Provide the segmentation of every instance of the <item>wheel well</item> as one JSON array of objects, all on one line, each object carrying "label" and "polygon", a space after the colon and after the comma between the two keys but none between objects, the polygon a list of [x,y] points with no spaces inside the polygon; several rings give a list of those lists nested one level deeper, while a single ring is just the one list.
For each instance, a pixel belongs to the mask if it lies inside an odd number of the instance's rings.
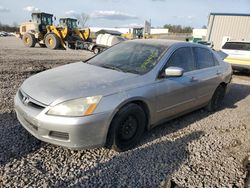
[{"label": "wheel well", "polygon": [[[145,130],[148,130],[149,129],[150,115],[149,109],[146,103],[140,100],[133,100],[135,101],[130,101],[126,103],[120,107],[119,108],[118,110],[113,117],[110,123],[111,126],[112,123],[112,122],[116,116],[119,110],[126,106],[130,104],[135,104],[141,107],[146,115],[146,126]],[[111,147],[113,138],[112,137],[112,130],[110,125],[107,134],[105,146],[109,148]]]},{"label": "wheel well", "polygon": [[146,129],[149,129],[150,115],[149,109],[147,104],[144,102],[140,100],[134,100],[136,101],[132,101],[124,105],[127,105],[133,103],[141,107],[143,110],[146,116],[146,126],[147,124]]},{"label": "wheel well", "polygon": [[220,83],[220,85],[224,88],[228,87],[226,86],[228,85],[224,82]]}]

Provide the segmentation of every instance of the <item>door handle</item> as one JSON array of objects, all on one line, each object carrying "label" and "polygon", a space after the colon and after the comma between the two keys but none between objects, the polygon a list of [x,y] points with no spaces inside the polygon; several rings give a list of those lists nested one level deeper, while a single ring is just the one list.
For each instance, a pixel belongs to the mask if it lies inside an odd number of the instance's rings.
[{"label": "door handle", "polygon": [[190,82],[198,82],[199,80],[197,78],[193,77],[191,77]]}]

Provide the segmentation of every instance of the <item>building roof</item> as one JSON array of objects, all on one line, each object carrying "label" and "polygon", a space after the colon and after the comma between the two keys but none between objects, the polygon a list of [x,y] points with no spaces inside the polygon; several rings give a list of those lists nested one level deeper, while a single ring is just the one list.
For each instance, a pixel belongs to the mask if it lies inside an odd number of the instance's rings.
[{"label": "building roof", "polygon": [[238,13],[210,13],[210,15],[214,15],[223,16],[250,16],[250,14]]},{"label": "building roof", "polygon": [[95,33],[100,34],[109,34],[114,35],[121,36],[122,33],[118,31],[112,30],[107,30],[103,29],[98,31]]}]

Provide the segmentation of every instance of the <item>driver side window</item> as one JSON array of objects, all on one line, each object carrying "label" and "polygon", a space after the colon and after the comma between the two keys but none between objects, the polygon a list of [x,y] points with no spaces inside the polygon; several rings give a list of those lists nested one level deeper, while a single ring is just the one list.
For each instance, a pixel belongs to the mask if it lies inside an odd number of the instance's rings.
[{"label": "driver side window", "polygon": [[183,47],[178,49],[177,49],[171,56],[166,65],[166,69],[168,67],[174,66],[172,67],[178,67],[184,69],[184,72],[187,72],[195,70],[194,57],[193,59],[192,51],[191,47]]}]

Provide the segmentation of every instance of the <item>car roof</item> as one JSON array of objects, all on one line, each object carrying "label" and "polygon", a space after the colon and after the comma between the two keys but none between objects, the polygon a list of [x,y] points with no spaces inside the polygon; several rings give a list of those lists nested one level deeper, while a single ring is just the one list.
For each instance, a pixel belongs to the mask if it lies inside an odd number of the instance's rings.
[{"label": "car roof", "polygon": [[152,45],[160,45],[168,47],[175,45],[177,45],[181,47],[182,46],[193,46],[205,48],[209,49],[211,49],[206,46],[201,44],[194,43],[183,41],[174,40],[164,39],[134,39],[136,40],[131,40],[126,42],[133,42],[145,44]]},{"label": "car roof", "polygon": [[142,44],[157,45],[170,46],[177,43],[181,43],[182,41],[173,40],[163,39],[134,39],[136,40],[132,40],[129,42],[144,43]]}]

